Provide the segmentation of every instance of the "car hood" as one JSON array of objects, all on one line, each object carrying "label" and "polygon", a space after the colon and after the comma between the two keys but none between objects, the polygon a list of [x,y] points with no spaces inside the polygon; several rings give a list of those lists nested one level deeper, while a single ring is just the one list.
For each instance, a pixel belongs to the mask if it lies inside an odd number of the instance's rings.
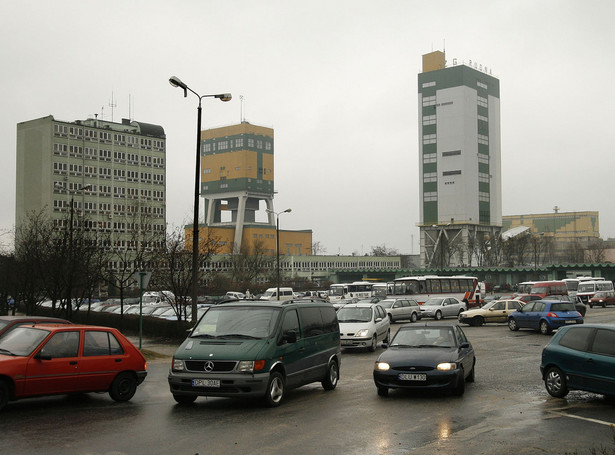
[{"label": "car hood", "polygon": [[175,352],[174,357],[178,359],[188,360],[193,359],[202,359],[247,360],[257,359],[264,347],[270,343],[265,339],[246,340],[240,339],[219,339],[197,338],[187,338]]},{"label": "car hood", "polygon": [[426,348],[389,347],[377,360],[381,362],[386,362],[393,366],[398,365],[407,365],[434,366],[440,363],[445,362],[452,362],[458,360],[458,352],[457,348],[430,347]]},{"label": "car hood", "polygon": [[344,323],[340,322],[339,325],[340,329],[340,333],[355,333],[360,330],[367,329],[372,329],[373,324],[368,322],[352,323],[348,322],[349,323]]}]

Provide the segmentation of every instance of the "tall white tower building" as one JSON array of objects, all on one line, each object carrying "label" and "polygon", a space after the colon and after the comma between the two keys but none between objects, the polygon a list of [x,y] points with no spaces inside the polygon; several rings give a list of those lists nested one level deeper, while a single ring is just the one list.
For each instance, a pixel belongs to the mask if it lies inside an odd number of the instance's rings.
[{"label": "tall white tower building", "polygon": [[418,75],[419,127],[420,210],[421,258],[423,267],[443,269],[447,266],[472,265],[485,265],[484,260],[490,237],[500,233],[502,222],[501,195],[501,169],[499,80],[478,68],[464,64],[447,66],[444,52],[437,51],[423,56],[423,72]]}]

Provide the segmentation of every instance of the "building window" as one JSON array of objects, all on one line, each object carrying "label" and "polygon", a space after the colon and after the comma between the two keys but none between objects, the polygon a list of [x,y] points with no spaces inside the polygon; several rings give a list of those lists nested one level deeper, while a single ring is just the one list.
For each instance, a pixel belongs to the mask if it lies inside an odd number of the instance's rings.
[{"label": "building window", "polygon": [[425,107],[426,106],[434,106],[436,103],[436,96],[434,95],[432,96],[423,97],[422,101],[422,105]]},{"label": "building window", "polygon": [[490,200],[490,194],[486,192],[479,192],[479,201],[485,202],[489,202]]},{"label": "building window", "polygon": [[480,106],[484,107],[488,107],[488,102],[487,98],[480,96],[478,96],[477,99],[477,104]]},{"label": "building window", "polygon": [[436,124],[436,115],[426,115],[428,116],[423,116],[422,123],[425,127],[425,125],[429,125]]},{"label": "building window", "polygon": [[489,183],[490,179],[489,174],[484,173],[480,172],[479,173],[479,182],[485,183]]},{"label": "building window", "polygon": [[442,156],[444,157],[448,156],[461,155],[461,150],[456,150],[452,151],[448,151],[442,152]]},{"label": "building window", "polygon": [[437,180],[437,173],[435,172],[432,172],[428,173],[424,173],[423,178],[423,182],[436,182]]},{"label": "building window", "polygon": [[425,192],[423,196],[423,201],[428,202],[438,201],[437,200],[437,192]]},{"label": "building window", "polygon": [[481,163],[485,164],[489,164],[489,155],[488,155],[480,153],[478,155],[478,162]]},{"label": "building window", "polygon": [[437,154],[435,153],[431,153],[427,154],[424,154],[423,157],[423,163],[433,163],[437,162]]},{"label": "building window", "polygon": [[444,176],[459,175],[461,174],[461,170],[454,170],[452,171],[445,171],[441,174]]},{"label": "building window", "polygon": [[489,140],[488,136],[479,134],[478,137],[478,143],[481,144],[485,145],[489,145]]},{"label": "building window", "polygon": [[477,81],[477,86],[484,89],[488,89],[488,86],[480,81]]},{"label": "building window", "polygon": [[436,86],[436,82],[434,81],[430,81],[432,82],[427,82],[422,84],[422,88],[426,88]]},{"label": "building window", "polygon": [[435,144],[437,141],[437,135],[435,134],[428,134],[423,136],[423,144]]}]

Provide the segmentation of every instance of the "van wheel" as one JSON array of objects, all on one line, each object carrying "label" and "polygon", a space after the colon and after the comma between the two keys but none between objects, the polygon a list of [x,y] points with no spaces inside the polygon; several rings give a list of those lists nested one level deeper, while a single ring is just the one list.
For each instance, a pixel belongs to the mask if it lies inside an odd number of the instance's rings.
[{"label": "van wheel", "polygon": [[328,365],[326,374],[324,378],[321,382],[322,387],[326,390],[331,390],[335,389],[339,379],[339,371],[337,363],[334,359]]},{"label": "van wheel", "polygon": [[266,405],[270,407],[276,407],[280,405],[285,393],[285,382],[283,376],[279,372],[275,371],[271,373],[264,398]]}]

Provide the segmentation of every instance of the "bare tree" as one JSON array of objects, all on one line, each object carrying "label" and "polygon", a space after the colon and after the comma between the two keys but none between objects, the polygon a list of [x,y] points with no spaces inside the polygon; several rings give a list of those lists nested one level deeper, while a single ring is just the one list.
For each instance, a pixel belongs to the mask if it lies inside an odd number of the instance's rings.
[{"label": "bare tree", "polygon": [[371,249],[370,255],[373,256],[395,256],[399,255],[399,251],[398,250],[393,248],[389,248],[384,244],[382,245],[376,246],[372,246]]},{"label": "bare tree", "polygon": [[[188,310],[191,299],[193,262],[192,251],[186,248],[183,228],[177,228],[166,235],[165,247],[157,251],[155,268],[150,283],[150,287],[159,291],[166,290],[173,292],[175,298],[167,301],[173,308],[179,320],[187,320],[192,316]],[[199,255],[198,260],[199,274],[203,274],[204,266],[216,252],[218,242],[209,235],[208,239],[199,241]]]},{"label": "bare tree", "polygon": [[126,222],[127,235],[121,235],[115,236],[110,233],[106,233],[103,243],[109,253],[108,259],[109,265],[105,268],[104,277],[108,284],[116,288],[119,292],[122,317],[124,298],[128,290],[137,286],[138,282],[138,272],[152,267],[150,263],[156,256],[157,250],[164,245],[165,233],[156,229],[156,220],[148,213],[149,205],[141,205],[137,203],[129,207],[128,215],[121,217],[122,222]]},{"label": "bare tree", "polygon": [[238,286],[242,289],[260,281],[273,281],[273,276],[276,270],[275,265],[276,258],[268,254],[263,242],[259,240],[255,240],[251,245],[243,244],[239,253],[231,257],[232,270],[231,268],[231,278],[234,285]]},{"label": "bare tree", "polygon": [[326,254],[326,248],[324,247],[320,241],[317,241],[312,244],[312,253],[313,255],[317,255]]},{"label": "bare tree", "polygon": [[588,245],[586,252],[586,258],[587,262],[592,263],[600,263],[605,262],[607,245],[605,243],[602,239],[596,239],[591,241]]}]

